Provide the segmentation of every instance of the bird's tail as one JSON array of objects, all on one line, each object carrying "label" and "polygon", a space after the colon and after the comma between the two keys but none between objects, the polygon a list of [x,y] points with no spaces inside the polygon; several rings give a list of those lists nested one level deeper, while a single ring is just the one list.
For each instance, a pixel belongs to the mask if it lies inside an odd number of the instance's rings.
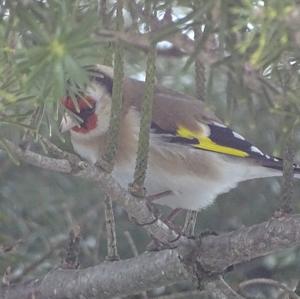
[{"label": "bird's tail", "polygon": [[[259,161],[261,165],[262,166],[268,168],[269,168],[283,172],[283,159],[277,157],[271,156],[267,156],[265,157]],[[294,175],[296,178],[300,178],[300,165],[296,163],[294,163],[293,166]]]}]

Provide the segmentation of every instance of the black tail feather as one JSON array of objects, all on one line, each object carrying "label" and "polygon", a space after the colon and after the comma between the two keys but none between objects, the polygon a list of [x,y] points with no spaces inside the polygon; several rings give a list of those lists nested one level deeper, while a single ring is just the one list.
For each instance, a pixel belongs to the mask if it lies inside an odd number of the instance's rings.
[{"label": "black tail feather", "polygon": [[[282,171],[283,169],[283,159],[271,156],[266,156],[260,159],[259,159],[260,164],[265,167],[274,169]],[[300,173],[300,165],[295,163],[293,165],[295,174],[296,173]]]}]

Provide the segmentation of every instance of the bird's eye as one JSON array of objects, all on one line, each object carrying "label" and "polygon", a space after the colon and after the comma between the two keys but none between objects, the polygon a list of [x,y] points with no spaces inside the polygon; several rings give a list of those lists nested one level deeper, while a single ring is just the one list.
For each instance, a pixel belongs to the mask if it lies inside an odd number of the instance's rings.
[{"label": "bird's eye", "polygon": [[113,87],[113,82],[112,78],[107,75],[103,73],[98,71],[99,72],[94,72],[90,73],[90,79],[99,84],[105,88],[107,92],[107,94],[108,92],[111,96]]}]

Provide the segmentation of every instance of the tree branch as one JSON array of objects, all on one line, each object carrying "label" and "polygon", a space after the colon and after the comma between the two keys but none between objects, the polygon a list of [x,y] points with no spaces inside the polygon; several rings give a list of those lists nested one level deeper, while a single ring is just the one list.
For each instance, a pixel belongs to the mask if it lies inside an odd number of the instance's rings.
[{"label": "tree branch", "polygon": [[[75,161],[72,154],[72,161],[67,160],[68,153],[64,154],[67,159],[57,159],[44,156],[28,150],[24,151],[14,144],[7,140],[7,143],[12,151],[18,159],[29,164],[45,169],[62,173],[69,174],[96,182],[105,193],[128,212],[129,216],[134,219],[139,223],[150,223],[144,227],[148,233],[164,244],[171,242],[178,238],[178,233],[169,228],[166,224],[155,216],[148,206],[147,201],[133,196],[118,184],[118,182],[113,179],[111,175],[93,165],[91,165],[79,159]],[[177,245],[175,241],[173,245]]]},{"label": "tree branch", "polygon": [[[217,236],[207,236],[198,241],[181,238],[175,244],[180,246],[176,249],[160,251],[155,253],[145,253],[137,257],[128,260],[102,264],[82,270],[55,270],[49,273],[42,279],[37,279],[27,284],[5,287],[0,294],[0,299],[26,298],[26,294],[37,296],[34,298],[52,298],[61,299],[70,298],[74,299],[83,297],[96,298],[101,294],[101,298],[110,298],[115,296],[135,294],[152,288],[183,281],[194,277],[191,273],[197,274],[197,278],[201,280],[216,278],[231,266],[247,262],[255,258],[267,255],[283,249],[289,248],[300,244],[300,215],[294,215],[270,219],[269,221]],[[84,164],[79,172],[73,173],[71,164],[68,160],[45,157],[28,150],[23,151],[12,143],[8,142],[11,149],[20,160],[42,168],[70,174],[97,182],[104,191],[127,210],[129,214],[140,222],[147,222],[154,217],[144,200],[137,199],[129,194],[109,175],[91,165]],[[144,227],[149,233],[166,242],[174,238],[174,232],[158,219],[157,221]]]},{"label": "tree branch", "polygon": [[128,260],[106,263],[80,270],[66,270],[58,269],[49,273],[42,279],[36,279],[29,283],[6,287],[0,290],[0,299],[30,298],[33,294],[36,299],[44,298],[67,299],[74,299],[86,297],[93,299],[101,295],[102,299],[123,295],[132,295],[152,288],[184,281],[194,278],[187,269],[186,264],[194,266],[196,262],[202,280],[213,278],[230,266],[244,263],[258,257],[266,255],[282,249],[295,246],[300,244],[300,215],[278,218],[233,232],[217,236],[209,236],[202,239],[200,245],[193,241],[183,244],[177,249],[146,253]]},{"label": "tree branch", "polygon": [[120,258],[118,252],[117,242],[116,231],[115,217],[114,217],[112,201],[110,197],[109,196],[105,196],[104,202],[105,210],[105,223],[106,229],[107,249],[107,253],[106,260],[110,261],[119,260]]},{"label": "tree branch", "polygon": [[244,294],[246,295],[246,292],[243,290],[250,286],[257,285],[261,284],[264,285],[276,288],[281,289],[287,294],[288,294],[288,298],[293,299],[300,299],[300,298],[294,291],[289,288],[284,284],[278,281],[270,279],[262,278],[258,278],[254,279],[251,279],[243,282],[239,284],[239,291]]},{"label": "tree branch", "polygon": [[138,257],[122,261],[112,262],[105,262],[97,266],[91,267],[81,270],[68,270],[58,269],[48,273],[43,279],[36,279],[29,283],[12,286],[0,290],[0,299],[17,299],[21,298],[50,299],[74,299],[87,298],[91,299],[98,298],[102,299],[135,294],[147,289],[167,285],[174,282],[187,280],[189,276],[188,273],[181,262],[178,253],[174,250],[164,250],[166,251],[151,253],[146,253]]}]

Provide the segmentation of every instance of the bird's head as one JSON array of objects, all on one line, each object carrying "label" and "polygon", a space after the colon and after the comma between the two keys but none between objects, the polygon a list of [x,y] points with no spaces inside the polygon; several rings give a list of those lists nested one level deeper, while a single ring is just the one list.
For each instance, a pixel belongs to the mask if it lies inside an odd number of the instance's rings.
[{"label": "bird's head", "polygon": [[[80,96],[77,97],[76,102],[69,96],[64,97],[62,102],[66,109],[68,109],[70,113],[65,113],[60,126],[61,132],[65,132],[71,130],[72,134],[83,137],[99,136],[104,134],[108,131],[109,124],[111,105],[113,78],[113,71],[111,67],[100,65],[96,65],[91,67],[86,67],[89,75],[89,83],[87,87]],[[73,114],[73,117],[69,114]]]}]

